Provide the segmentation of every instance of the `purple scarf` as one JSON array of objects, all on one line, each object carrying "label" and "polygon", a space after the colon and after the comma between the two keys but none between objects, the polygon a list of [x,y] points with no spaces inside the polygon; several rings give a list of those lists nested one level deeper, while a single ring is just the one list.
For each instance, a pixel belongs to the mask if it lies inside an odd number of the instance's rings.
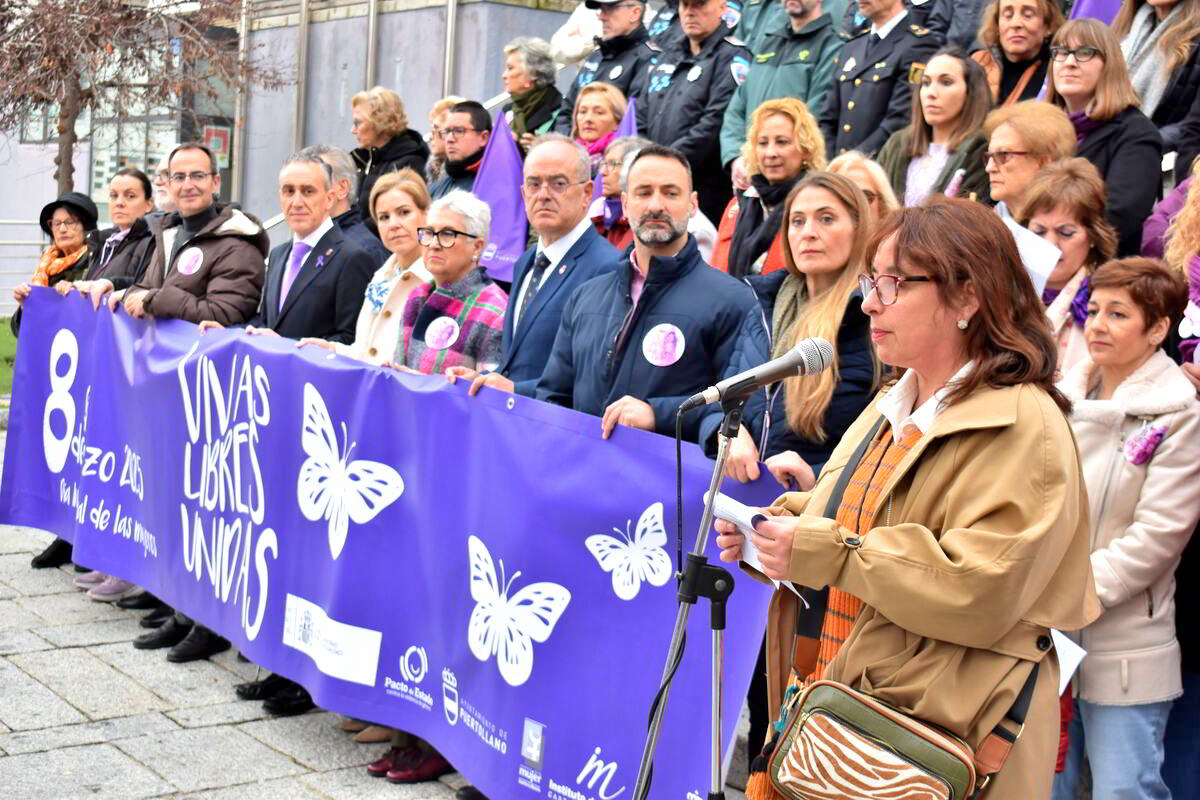
[{"label": "purple scarf", "polygon": [[[1087,318],[1087,308],[1090,298],[1090,279],[1086,275],[1081,282],[1070,305],[1070,313],[1073,320],[1078,327],[1083,327]],[[1060,295],[1061,289],[1044,288],[1042,297],[1044,305],[1048,307]]]},{"label": "purple scarf", "polygon": [[1068,117],[1075,129],[1077,138],[1077,145],[1082,145],[1091,133],[1105,124],[1104,121],[1094,120],[1087,115],[1086,110],[1069,113]]}]

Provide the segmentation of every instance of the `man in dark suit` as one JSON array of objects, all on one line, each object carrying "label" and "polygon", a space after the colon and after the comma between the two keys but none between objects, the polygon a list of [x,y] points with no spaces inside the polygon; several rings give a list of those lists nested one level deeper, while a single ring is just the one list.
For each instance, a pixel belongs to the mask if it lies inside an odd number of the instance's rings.
[{"label": "man in dark suit", "polygon": [[524,163],[523,199],[530,226],[538,235],[538,241],[515,263],[511,297],[505,320],[502,358],[498,371],[482,375],[464,368],[451,368],[450,377],[472,378],[471,395],[484,385],[532,397],[551,350],[566,300],[584,282],[615,269],[621,254],[598,234],[587,213],[593,191],[587,152],[561,134],[546,134],[535,141]]},{"label": "man in dark suit", "polygon": [[248,324],[256,332],[269,332],[289,338],[318,337],[334,342],[351,343],[366,287],[376,267],[371,256],[334,224],[330,216],[334,198],[331,170],[322,160],[314,156],[296,154],[285,162],[279,177],[281,206],[293,240],[272,249],[268,260],[265,287],[257,314]]},{"label": "man in dark suit", "polygon": [[[300,153],[288,157],[279,174],[281,207],[293,239],[271,250],[268,261],[266,283],[257,315],[250,321],[247,333],[294,338],[313,337],[351,344],[366,287],[375,269],[372,257],[338,228],[329,216],[336,200],[330,166],[315,155]],[[264,700],[264,710],[279,716],[299,715],[315,707],[308,690],[291,680],[272,674],[261,680],[238,685],[234,690],[242,700]],[[221,326],[214,322],[203,322],[202,330]]]},{"label": "man in dark suit", "polygon": [[903,0],[859,0],[859,11],[870,20],[870,25],[848,41],[835,61],[833,80],[819,124],[826,143],[826,154],[831,158],[850,150],[858,150],[873,158],[892,133],[906,126],[911,121],[911,99],[913,86],[919,85],[924,66],[939,46],[939,37],[914,22]]}]

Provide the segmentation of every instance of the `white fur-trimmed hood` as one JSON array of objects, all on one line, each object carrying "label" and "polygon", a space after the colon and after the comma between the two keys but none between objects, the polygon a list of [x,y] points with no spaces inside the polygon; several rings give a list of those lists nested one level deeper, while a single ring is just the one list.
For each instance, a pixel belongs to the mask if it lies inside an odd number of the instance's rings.
[{"label": "white fur-trimmed hood", "polygon": [[1089,385],[1098,368],[1089,357],[1071,369],[1057,386],[1073,403],[1072,417],[1118,426],[1126,416],[1157,416],[1182,410],[1195,401],[1196,391],[1181,370],[1162,350],[1157,350],[1153,355],[1118,386],[1111,399],[1103,400],[1086,398]]}]

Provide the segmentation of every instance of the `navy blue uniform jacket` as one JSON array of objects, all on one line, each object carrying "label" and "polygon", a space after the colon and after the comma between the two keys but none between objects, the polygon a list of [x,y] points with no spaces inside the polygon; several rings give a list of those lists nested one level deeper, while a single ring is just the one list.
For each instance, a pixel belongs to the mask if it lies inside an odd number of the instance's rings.
[{"label": "navy blue uniform jacket", "polygon": [[[521,316],[515,332],[511,313],[505,315],[502,354],[499,372],[514,382],[516,392],[526,396],[533,396],[539,379],[549,358],[567,300],[575,290],[591,279],[616,269],[620,253],[591,227],[575,243],[546,279],[527,310]],[[526,251],[514,265],[511,304],[518,302],[518,292],[536,255],[536,246]]]},{"label": "navy blue uniform jacket", "polygon": [[[744,283],[704,263],[692,235],[685,246],[674,258],[653,257],[640,301],[634,308],[630,294],[631,270],[627,248],[617,270],[582,285],[567,302],[550,359],[536,388],[536,397],[600,417],[608,405],[627,394],[647,402],[654,411],[656,432],[674,436],[676,408],[688,397],[732,374],[738,362],[767,359],[767,336],[755,295]],[[675,363],[659,367],[646,359],[642,346],[647,333],[660,324],[672,324],[682,333],[683,352]],[[683,438],[707,445],[721,422],[719,406],[694,409],[683,416]],[[738,356],[746,348],[753,352]]]}]

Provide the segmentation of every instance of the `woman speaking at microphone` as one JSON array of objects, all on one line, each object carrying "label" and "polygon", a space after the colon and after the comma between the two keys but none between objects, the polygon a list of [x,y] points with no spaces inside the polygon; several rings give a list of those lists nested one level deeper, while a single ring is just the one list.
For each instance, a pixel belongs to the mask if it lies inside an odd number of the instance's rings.
[{"label": "woman speaking at microphone", "polygon": [[[902,373],[851,426],[810,492],[784,494],[751,535],[765,576],[829,591],[819,625],[799,615],[799,600],[787,587],[775,593],[769,613],[767,666],[772,711],[781,707],[787,686],[825,679],[892,707],[916,727],[934,725],[965,741],[979,767],[977,786],[988,776],[985,797],[1042,800],[1050,795],[1059,730],[1058,661],[1052,650],[1051,628],[1075,630],[1100,612],[1089,569],[1088,508],[1078,459],[1065,414],[1069,402],[1053,387],[1056,353],[1041,306],[1006,227],[985,206],[957,199],[932,199],[928,205],[900,210],[882,221],[867,249],[863,307],[879,359]],[[829,796],[877,796],[848,790],[842,780],[862,764],[862,753],[838,745],[825,762],[832,768],[787,776]],[[722,560],[741,560],[744,538],[731,524],[718,523]],[[818,637],[813,648],[795,647],[798,622]],[[752,777],[747,796],[767,797],[772,790],[761,775]],[[1016,715],[1025,724],[1001,723]],[[815,658],[792,658],[809,651]]]}]

